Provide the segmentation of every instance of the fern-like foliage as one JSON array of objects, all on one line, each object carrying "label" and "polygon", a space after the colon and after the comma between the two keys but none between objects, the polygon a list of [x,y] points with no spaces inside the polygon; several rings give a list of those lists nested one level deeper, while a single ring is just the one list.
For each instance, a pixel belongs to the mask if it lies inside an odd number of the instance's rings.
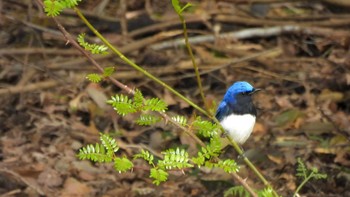
[{"label": "fern-like foliage", "polygon": [[300,158],[297,159],[298,164],[296,176],[299,177],[301,177],[303,180],[296,190],[293,196],[297,196],[298,193],[305,184],[311,179],[325,179],[327,178],[327,174],[319,173],[317,168],[313,167],[310,169],[308,169]]},{"label": "fern-like foliage", "polygon": [[[167,106],[165,102],[164,101],[157,98],[145,99],[144,98],[142,94],[139,90],[136,90],[134,95],[134,99],[131,99],[127,96],[122,94],[114,96],[111,97],[111,100],[108,100],[107,103],[112,105],[117,112],[119,114],[124,116],[125,115],[130,113],[141,112],[154,111],[163,112],[167,110]],[[153,124],[159,121],[161,119],[154,117],[156,116],[148,115],[141,115],[137,122],[138,124],[143,125],[148,125]]]},{"label": "fern-like foliage", "polygon": [[167,109],[167,105],[164,101],[157,98],[150,98],[152,99],[147,99],[145,103],[145,105],[143,109],[146,110],[156,111],[161,112],[165,112]]},{"label": "fern-like foliage", "polygon": [[[192,159],[193,163],[197,164],[199,167],[204,165],[206,160],[208,160],[213,157],[218,157],[221,152],[221,143],[219,137],[213,137],[210,139],[210,143],[204,147],[202,147],[200,152],[198,152],[197,157],[193,157]],[[207,165],[205,165],[208,167],[211,167]]]},{"label": "fern-like foliage", "polygon": [[183,126],[187,126],[187,118],[183,116],[177,115],[173,117],[172,116],[172,120],[173,120]]},{"label": "fern-like foliage", "polygon": [[301,177],[304,179],[308,179],[312,178],[317,179],[323,179],[327,178],[327,174],[323,174],[318,172],[318,169],[314,167],[310,169],[308,169],[300,158],[298,158],[297,161],[298,163],[297,172],[296,176]]},{"label": "fern-like foliage", "polygon": [[95,83],[99,83],[102,79],[110,76],[114,71],[114,67],[106,67],[106,69],[105,67],[102,75],[96,73],[92,73],[87,75],[86,78],[87,79],[92,82]]},{"label": "fern-like foliage", "polygon": [[103,76],[104,77],[108,77],[112,75],[114,73],[115,69],[112,65],[111,67],[108,67],[104,68],[103,73],[102,77]]},{"label": "fern-like foliage", "polygon": [[117,113],[123,116],[124,116],[127,114],[136,112],[136,110],[133,104],[133,101],[126,96],[127,95],[119,94],[121,95],[116,95],[111,97],[111,100],[108,100],[107,103],[112,105],[115,111],[116,109]]},{"label": "fern-like foliage", "polygon": [[201,117],[197,117],[195,121],[192,124],[194,129],[198,131],[198,133],[204,137],[206,137],[208,138],[218,134],[219,129],[218,125],[209,121],[201,120]]},{"label": "fern-like foliage", "polygon": [[104,134],[100,133],[100,140],[102,144],[106,149],[107,151],[107,155],[111,155],[109,156],[115,155],[113,154],[119,150],[119,149],[118,145],[115,139],[111,137],[107,134]]},{"label": "fern-like foliage", "polygon": [[78,5],[78,1],[79,2],[83,0],[64,0],[65,4],[66,2],[66,7],[69,8],[70,8],[74,7]]},{"label": "fern-like foliage", "polygon": [[227,159],[225,160],[221,160],[216,164],[215,165],[215,166],[220,168],[224,170],[225,172],[230,173],[234,173],[239,171],[239,167],[235,161],[231,159]]},{"label": "fern-like foliage", "polygon": [[133,104],[135,108],[139,111],[141,111],[143,109],[144,103],[144,98],[140,90],[135,90],[134,98],[134,102]]},{"label": "fern-like foliage", "polygon": [[90,73],[92,74],[88,74],[86,77],[88,80],[94,83],[99,83],[102,79],[101,75],[100,75],[96,73]]},{"label": "fern-like foliage", "polygon": [[77,39],[78,43],[83,47],[84,47],[84,49],[89,51],[93,54],[108,54],[107,49],[108,51],[108,47],[104,45],[92,44],[89,43],[85,41],[85,35],[83,32],[81,35],[80,33]]},{"label": "fern-like foliage", "polygon": [[44,9],[47,14],[47,16],[53,16],[51,17],[58,16],[63,10],[63,9],[67,8],[71,8],[77,6],[78,4],[81,0],[44,0]]},{"label": "fern-like foliage", "polygon": [[228,190],[224,192],[224,197],[250,197],[250,193],[246,191],[244,187],[242,186],[235,186],[228,189]]},{"label": "fern-like foliage", "polygon": [[116,157],[114,160],[114,169],[120,173],[123,172],[125,172],[133,168],[133,164],[130,160],[125,157],[119,158],[121,157]]},{"label": "fern-like foliage", "polygon": [[157,168],[152,168],[150,171],[150,178],[151,178],[155,179],[153,180],[153,184],[158,185],[160,185],[161,182],[165,182],[166,181],[168,177],[168,173],[165,170]]},{"label": "fern-like foliage", "polygon": [[134,155],[134,159],[141,158],[148,162],[150,165],[154,166],[154,161],[153,163],[154,157],[152,154],[151,155],[149,151],[145,150],[142,149],[140,153],[138,154],[136,154]]},{"label": "fern-like foliage", "polygon": [[161,119],[157,116],[152,115],[148,114],[142,114],[136,121],[137,124],[142,126],[143,125],[152,125],[160,121]]},{"label": "fern-like foliage", "polygon": [[275,196],[272,189],[268,187],[266,188],[265,188],[261,190],[258,191],[258,196],[261,197],[275,197]]},{"label": "fern-like foliage", "polygon": [[111,162],[114,156],[114,153],[118,151],[120,149],[119,148],[116,141],[108,135],[106,134],[102,134],[101,132],[100,137],[101,144],[95,144],[97,145],[90,144],[85,147],[81,148],[78,154],[79,159],[84,160],[82,159],[87,159],[96,162]]},{"label": "fern-like foliage", "polygon": [[164,159],[159,161],[158,164],[159,167],[164,169],[169,169],[176,168],[181,169],[191,167],[193,167],[193,165],[189,163],[189,159],[188,154],[184,149],[180,149],[178,147],[175,151],[173,148],[161,153],[164,155]]},{"label": "fern-like foliage", "polygon": [[78,155],[79,159],[83,160],[87,159],[96,162],[111,162],[112,160],[112,156],[108,155],[105,148],[102,144],[98,144],[94,145],[92,144],[90,144],[85,147],[82,147],[79,151]]},{"label": "fern-like foliage", "polygon": [[47,14],[47,16],[53,16],[51,17],[57,16],[62,12],[65,7],[64,3],[62,1],[58,1],[46,0],[44,2],[44,9]]}]

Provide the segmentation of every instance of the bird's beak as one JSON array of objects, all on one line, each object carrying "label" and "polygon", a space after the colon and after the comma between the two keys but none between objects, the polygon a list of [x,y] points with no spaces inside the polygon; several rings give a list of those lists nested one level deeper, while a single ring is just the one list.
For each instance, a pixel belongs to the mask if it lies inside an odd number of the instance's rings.
[{"label": "bird's beak", "polygon": [[252,92],[248,93],[251,95],[257,92],[263,90],[258,88],[256,90],[255,88]]}]

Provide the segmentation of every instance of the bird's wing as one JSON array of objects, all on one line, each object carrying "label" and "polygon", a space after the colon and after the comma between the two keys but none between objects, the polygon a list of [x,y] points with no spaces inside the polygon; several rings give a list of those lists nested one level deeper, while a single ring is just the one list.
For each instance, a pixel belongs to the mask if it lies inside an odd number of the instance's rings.
[{"label": "bird's wing", "polygon": [[229,108],[226,102],[224,101],[222,101],[218,107],[218,108],[215,115],[216,119],[218,119],[220,121],[222,120],[224,116],[228,114],[229,110]]}]

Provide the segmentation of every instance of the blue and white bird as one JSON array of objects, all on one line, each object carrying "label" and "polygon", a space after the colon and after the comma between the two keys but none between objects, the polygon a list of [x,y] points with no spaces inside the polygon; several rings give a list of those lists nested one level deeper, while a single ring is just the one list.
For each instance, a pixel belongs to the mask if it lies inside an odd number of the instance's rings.
[{"label": "blue and white bird", "polygon": [[261,89],[255,89],[252,85],[247,82],[243,81],[238,81],[233,84],[227,91],[223,99],[219,105],[215,116],[221,124],[224,129],[230,135],[233,140],[239,144],[243,144],[250,136],[252,131],[255,124],[257,113],[256,108],[252,101],[252,95]]}]

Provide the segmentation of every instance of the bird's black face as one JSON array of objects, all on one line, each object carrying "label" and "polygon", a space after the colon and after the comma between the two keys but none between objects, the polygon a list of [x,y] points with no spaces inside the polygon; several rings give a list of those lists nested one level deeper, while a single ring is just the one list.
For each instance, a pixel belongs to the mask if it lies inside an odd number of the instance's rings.
[{"label": "bird's black face", "polygon": [[251,91],[241,92],[235,95],[235,100],[236,102],[232,105],[231,106],[232,111],[235,113],[240,114],[244,114],[248,113],[252,114],[256,116],[256,110],[254,105],[252,101],[252,95],[257,92],[261,90],[259,89],[254,89]]}]

